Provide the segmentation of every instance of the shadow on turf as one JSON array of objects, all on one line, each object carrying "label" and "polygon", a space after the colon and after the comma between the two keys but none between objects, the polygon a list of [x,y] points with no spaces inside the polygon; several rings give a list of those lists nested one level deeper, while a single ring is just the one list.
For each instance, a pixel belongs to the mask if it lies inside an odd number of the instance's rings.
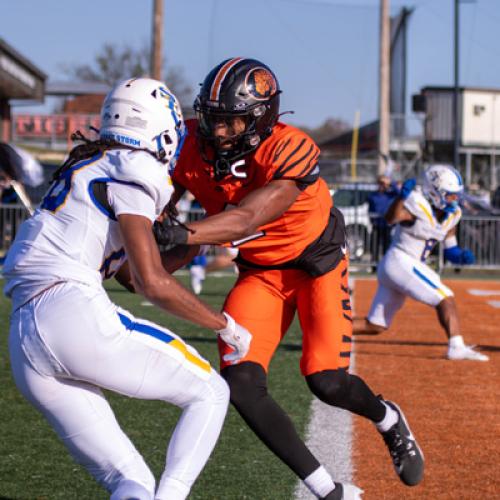
[{"label": "shadow on turf", "polygon": [[[369,339],[363,339],[358,335],[356,335],[355,342],[357,344],[391,345],[412,346],[436,346],[447,347],[448,343],[446,342],[420,341],[404,340],[389,340],[379,339],[375,340]],[[500,346],[477,344],[477,347],[481,350],[492,352],[496,352],[500,351]]]},{"label": "shadow on turf", "polygon": [[[201,295],[199,296],[202,300],[204,296],[205,297],[221,297],[225,298],[227,295],[227,293],[222,291],[221,292],[213,291],[203,291]],[[130,291],[124,288],[119,287],[113,288],[107,288],[107,292],[110,293],[126,294],[130,294]],[[0,500],[2,500],[1,496]]]},{"label": "shadow on turf", "polygon": [[[415,346],[440,347],[447,348],[447,342],[425,341],[372,339],[362,339],[357,334],[354,342],[358,345],[377,345],[400,346]],[[214,343],[216,342],[216,338],[186,336],[182,336],[183,340],[187,342]],[[302,351],[302,345],[300,344],[281,343],[279,348],[288,351]],[[482,351],[489,352],[500,352],[500,346],[486,345],[480,344],[476,346]],[[358,349],[358,354],[371,354],[384,355],[384,353],[377,352],[373,353],[364,350],[362,351]],[[428,359],[442,359],[444,356],[427,356]],[[427,357],[420,354],[415,357]],[[393,356],[397,354],[393,353],[387,353]]]},{"label": "shadow on turf", "polygon": [[[217,343],[217,337],[210,338],[208,337],[200,337],[180,335],[185,342],[191,343],[189,342],[210,343]],[[302,351],[302,344],[289,344],[281,343],[279,348],[289,351]],[[0,496],[0,500],[2,500],[1,498]]]}]

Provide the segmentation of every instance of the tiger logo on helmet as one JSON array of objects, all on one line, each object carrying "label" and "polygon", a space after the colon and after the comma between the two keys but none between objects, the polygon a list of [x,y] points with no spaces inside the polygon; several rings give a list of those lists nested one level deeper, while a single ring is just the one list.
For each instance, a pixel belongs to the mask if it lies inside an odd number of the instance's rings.
[{"label": "tiger logo on helmet", "polygon": [[277,92],[277,83],[273,75],[266,68],[260,67],[252,69],[246,76],[245,85],[248,93],[258,100],[266,100]]}]

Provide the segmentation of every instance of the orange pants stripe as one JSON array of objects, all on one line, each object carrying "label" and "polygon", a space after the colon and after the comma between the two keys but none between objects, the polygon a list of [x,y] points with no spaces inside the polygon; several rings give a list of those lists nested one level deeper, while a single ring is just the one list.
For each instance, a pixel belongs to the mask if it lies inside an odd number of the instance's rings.
[{"label": "orange pants stripe", "polygon": [[[349,367],[352,335],[352,323],[348,282],[347,259],[343,259],[335,269],[320,277],[314,278],[301,270],[243,270],[226,300],[224,309],[239,323],[248,329],[253,335],[250,351],[242,361],[250,361],[258,363],[267,371],[272,357],[297,312],[303,335],[303,345],[300,366],[303,376],[325,370]],[[229,365],[222,360],[223,355],[232,350],[220,340],[221,369]]]}]

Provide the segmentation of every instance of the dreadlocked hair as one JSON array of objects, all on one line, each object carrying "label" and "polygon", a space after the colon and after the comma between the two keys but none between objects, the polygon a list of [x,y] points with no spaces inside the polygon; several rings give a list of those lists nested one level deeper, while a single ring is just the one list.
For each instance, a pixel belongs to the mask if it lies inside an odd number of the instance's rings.
[{"label": "dreadlocked hair", "polygon": [[145,151],[156,157],[154,153],[145,148],[138,148],[120,143],[110,138],[102,137],[96,140],[91,140],[86,137],[78,130],[71,134],[71,140],[83,142],[72,149],[64,163],[57,169],[53,175],[52,180],[55,181],[59,179],[63,173],[77,163],[88,158],[112,149],[127,149],[135,151]]}]

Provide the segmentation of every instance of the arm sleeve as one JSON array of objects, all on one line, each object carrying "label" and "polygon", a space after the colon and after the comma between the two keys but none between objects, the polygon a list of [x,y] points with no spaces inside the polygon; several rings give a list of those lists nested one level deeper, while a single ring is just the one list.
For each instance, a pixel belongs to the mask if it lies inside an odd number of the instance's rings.
[{"label": "arm sleeve", "polygon": [[319,177],[320,171],[318,163],[318,159],[320,151],[318,147],[310,137],[302,133],[296,132],[283,138],[278,142],[271,159],[273,170],[273,180],[285,179],[296,180],[298,183],[306,186],[316,182]]},{"label": "arm sleeve", "polygon": [[126,214],[140,215],[145,217],[154,222],[156,218],[156,213],[155,202],[151,196],[139,186],[114,182],[108,183],[108,201],[113,210],[115,215]]}]

